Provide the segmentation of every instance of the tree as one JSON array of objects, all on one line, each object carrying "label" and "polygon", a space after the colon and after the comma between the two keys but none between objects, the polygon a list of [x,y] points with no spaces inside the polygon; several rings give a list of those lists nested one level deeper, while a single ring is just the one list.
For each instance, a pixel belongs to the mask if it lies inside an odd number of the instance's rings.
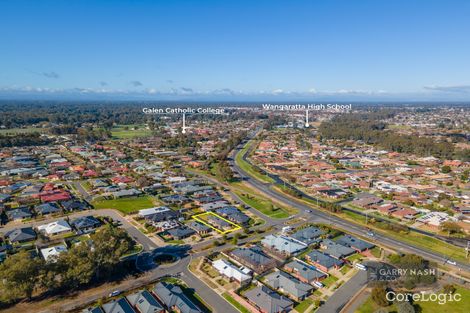
[{"label": "tree", "polygon": [[450,284],[447,284],[443,286],[443,293],[447,294],[451,294],[455,293],[456,289],[454,285]]},{"label": "tree", "polygon": [[93,249],[91,255],[91,260],[88,260],[93,264],[93,268],[97,278],[100,278],[102,272],[111,272],[114,267],[120,262],[120,258],[132,248],[133,242],[126,232],[122,229],[109,225],[107,225],[90,236],[93,243]]},{"label": "tree", "polygon": [[456,233],[460,233],[462,232],[462,228],[456,223],[451,221],[446,221],[442,223],[441,222],[440,229],[443,231],[448,232],[449,235]]},{"label": "tree", "polygon": [[413,306],[410,302],[406,301],[400,301],[402,302],[398,302],[396,306],[397,306],[397,312],[400,313],[415,313],[415,310]]},{"label": "tree", "polygon": [[74,246],[66,253],[62,254],[59,258],[58,263],[63,262],[66,266],[66,270],[62,272],[62,277],[64,285],[74,289],[82,285],[87,284],[93,279],[94,273],[92,258],[93,253],[92,251],[86,242],[81,242],[83,243]]},{"label": "tree", "polygon": [[0,287],[2,297],[6,298],[2,300],[12,300],[24,297],[30,299],[34,291],[39,286],[39,274],[44,261],[39,258],[33,258],[29,252],[23,250],[6,259],[0,266],[0,276],[2,280]]},{"label": "tree", "polygon": [[441,172],[444,173],[450,173],[451,171],[451,170],[450,166],[446,165],[444,165],[443,167],[442,165]]},{"label": "tree", "polygon": [[387,299],[386,298],[386,288],[383,286],[377,286],[373,288],[371,292],[371,297],[374,302],[378,305],[382,307],[385,307],[389,305],[389,303]]}]

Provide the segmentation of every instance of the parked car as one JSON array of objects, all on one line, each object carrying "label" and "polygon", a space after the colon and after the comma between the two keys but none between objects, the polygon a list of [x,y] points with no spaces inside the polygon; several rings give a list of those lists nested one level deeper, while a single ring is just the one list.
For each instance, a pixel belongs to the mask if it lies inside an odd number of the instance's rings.
[{"label": "parked car", "polygon": [[119,290],[116,290],[112,291],[109,295],[109,297],[113,297],[117,296],[121,294],[121,291]]}]

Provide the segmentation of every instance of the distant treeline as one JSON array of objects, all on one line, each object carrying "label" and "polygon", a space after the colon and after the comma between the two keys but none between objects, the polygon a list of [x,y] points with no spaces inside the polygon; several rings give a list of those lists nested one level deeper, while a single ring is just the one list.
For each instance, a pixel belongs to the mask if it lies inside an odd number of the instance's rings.
[{"label": "distant treeline", "polygon": [[46,145],[52,142],[52,140],[46,137],[41,137],[39,133],[35,132],[33,133],[29,133],[19,134],[12,136],[8,136],[0,135],[0,148],[7,147],[11,147],[18,146],[16,147],[31,146],[37,146]]},{"label": "distant treeline", "polygon": [[[179,103],[157,102],[102,101],[96,102],[32,101],[0,101],[0,124],[8,128],[14,128],[27,126],[42,123],[48,123],[60,125],[71,125],[80,127],[84,124],[94,124],[99,123],[103,127],[109,129],[113,124],[126,125],[147,123],[152,120],[158,121],[163,117],[172,120],[180,119],[181,115],[144,115],[141,108],[148,107],[196,106],[211,106],[211,104],[195,103],[187,105]],[[220,120],[229,119],[232,117],[226,115],[206,114],[195,114],[190,116],[190,120]],[[257,115],[250,112],[241,112],[233,111],[233,113],[248,119],[257,117]]]},{"label": "distant treeline", "polygon": [[437,142],[431,138],[397,134],[386,129],[386,124],[381,120],[393,116],[394,112],[377,112],[373,113],[355,114],[340,115],[329,121],[322,122],[319,129],[319,133],[323,139],[358,140],[364,141],[365,143],[377,145],[386,150],[403,153],[409,153],[421,156],[433,156],[438,158],[447,159],[457,158],[463,160],[470,160],[470,150],[455,150],[453,144],[448,142]]}]

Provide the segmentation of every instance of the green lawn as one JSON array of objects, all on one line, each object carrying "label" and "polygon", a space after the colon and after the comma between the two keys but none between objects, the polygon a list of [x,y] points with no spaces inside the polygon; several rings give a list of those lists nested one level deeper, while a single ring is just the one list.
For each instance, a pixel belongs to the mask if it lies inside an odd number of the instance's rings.
[{"label": "green lawn", "polygon": [[238,302],[231,296],[226,292],[222,294],[223,297],[239,311],[243,313],[250,313],[250,311],[243,306]]},{"label": "green lawn", "polygon": [[[112,138],[115,139],[127,139],[141,137],[147,137],[152,135],[152,131],[147,129],[146,130],[144,125],[121,125],[123,126],[117,126],[112,128],[111,130]],[[131,129],[136,126],[139,128],[137,130],[133,130]],[[129,128],[125,129],[126,126]]]},{"label": "green lawn", "polygon": [[328,287],[332,284],[336,282],[338,279],[338,278],[332,275],[329,275],[326,279],[322,280],[321,283]]},{"label": "green lawn", "polygon": [[305,300],[301,302],[296,306],[294,308],[297,312],[301,313],[306,312],[306,310],[315,302],[312,299],[308,298],[305,299]]},{"label": "green lawn", "polygon": [[380,248],[376,246],[377,247],[372,248],[370,251],[373,256],[377,258],[380,258],[381,253],[381,249]]},{"label": "green lawn", "polygon": [[95,209],[109,209],[109,208],[118,210],[125,214],[130,214],[142,209],[150,208],[155,206],[152,196],[142,196],[140,197],[122,198],[118,199],[106,200],[102,200],[91,202]]},{"label": "green lawn", "polygon": [[350,271],[353,268],[348,265],[346,263],[340,270],[340,272],[344,275]]},{"label": "green lawn", "polygon": [[244,160],[243,161],[243,157],[254,142],[248,142],[240,152],[236,154],[235,160],[236,164],[243,170],[249,174],[251,176],[261,181],[268,183],[274,183],[274,180],[267,176],[262,174],[256,170],[253,166]]},{"label": "green lawn", "polygon": [[422,313],[444,312],[453,313],[466,313],[470,311],[470,290],[462,287],[456,286],[456,294],[461,294],[461,302],[454,301],[450,301],[444,304],[440,304],[436,302],[426,301],[428,302],[415,302],[415,305],[419,306],[422,310]]},{"label": "green lawn", "polygon": [[289,213],[284,210],[273,205],[270,201],[259,198],[252,195],[248,195],[238,191],[234,191],[240,199],[248,205],[259,211],[264,214],[272,218],[280,219],[290,217]]},{"label": "green lawn", "polygon": [[364,257],[361,254],[357,253],[354,254],[346,258],[348,260],[351,262],[353,262],[362,258]]},{"label": "green lawn", "polygon": [[[373,313],[380,309],[381,307],[376,304],[372,299],[370,296],[355,312],[356,313]],[[396,312],[396,307],[395,305],[391,305],[382,309],[387,310],[384,312]]]}]

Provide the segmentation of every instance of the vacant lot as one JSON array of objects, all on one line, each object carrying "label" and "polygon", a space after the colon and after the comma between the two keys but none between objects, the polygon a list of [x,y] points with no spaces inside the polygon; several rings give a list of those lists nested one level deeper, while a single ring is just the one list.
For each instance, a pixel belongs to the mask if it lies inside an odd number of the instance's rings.
[{"label": "vacant lot", "polygon": [[152,196],[142,196],[140,197],[136,197],[126,198],[107,200],[101,200],[93,202],[92,201],[92,205],[97,209],[109,209],[109,208],[118,210],[125,214],[129,214],[137,212],[139,210],[154,207],[155,205]]},{"label": "vacant lot", "polygon": [[[113,127],[111,130],[113,140],[114,139],[127,139],[141,137],[147,137],[152,135],[152,134],[151,130],[146,129],[144,125],[130,125],[126,126],[119,126]],[[137,129],[133,128],[137,127]]]}]

